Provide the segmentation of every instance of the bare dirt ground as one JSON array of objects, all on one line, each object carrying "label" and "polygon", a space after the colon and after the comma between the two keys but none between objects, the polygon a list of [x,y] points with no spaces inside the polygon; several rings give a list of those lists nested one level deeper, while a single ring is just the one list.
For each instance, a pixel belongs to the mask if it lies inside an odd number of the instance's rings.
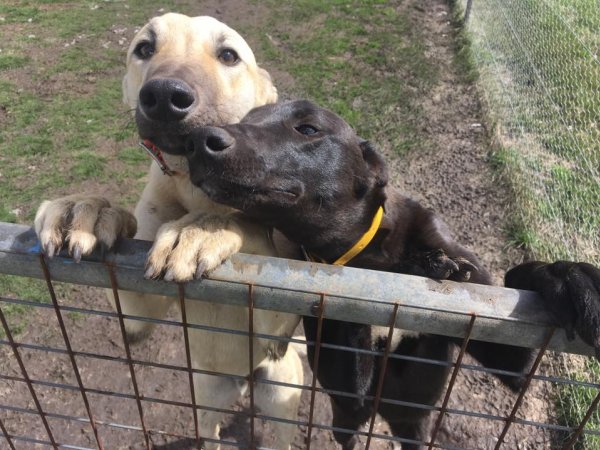
[{"label": "bare dirt ground", "polygon": [[[453,63],[453,47],[449,8],[444,0],[406,0],[401,7],[427,37],[427,54],[440,68],[439,82],[428,95],[422,97],[422,105],[427,112],[427,121],[421,124],[434,144],[429,151],[415,152],[402,161],[395,159],[392,149],[385,149],[390,163],[395,185],[441,213],[463,243],[475,250],[500,284],[503,272],[522,256],[506,248],[502,232],[507,194],[495,180],[487,164],[487,144],[482,115],[475,88],[464,82]],[[133,400],[89,393],[94,419],[107,423],[127,424],[129,428],[98,425],[106,449],[145,448],[137,407]],[[473,371],[462,370],[448,407],[506,417],[517,397],[493,378]],[[68,333],[75,350],[124,357],[124,348],[117,321],[108,317],[65,315]],[[475,449],[493,448],[504,422],[478,419],[452,414],[445,417],[438,441],[448,446]],[[190,401],[187,372],[136,366],[136,376],[143,396],[185,402]],[[77,361],[84,386],[131,395],[133,390],[127,365],[113,361],[78,357]],[[134,358],[186,367],[182,333],[180,327],[160,326],[147,340],[133,348]],[[69,360],[65,355],[21,348],[21,353],[30,376],[36,380],[76,385]],[[190,409],[143,401],[144,418],[147,428],[190,437],[194,435],[192,416]],[[18,366],[8,345],[0,348],[0,402],[18,407],[36,409],[24,383],[5,379],[11,376],[20,377]],[[29,325],[18,341],[65,348],[53,311],[37,308],[31,314]],[[86,417],[80,393],[37,384],[35,389],[46,412]],[[84,447],[95,447],[95,440],[88,424],[51,417],[49,422],[57,441]],[[551,435],[536,428],[512,426],[503,448],[535,449],[554,448]],[[48,440],[41,421],[37,416],[17,411],[0,411],[0,417],[11,433]],[[546,386],[535,383],[518,416],[541,422],[550,421],[547,409],[549,394]],[[246,20],[256,20],[254,7],[236,1],[236,8],[224,8],[215,2],[213,7],[205,6],[202,11],[234,25]],[[92,288],[78,288],[63,303],[76,306],[109,310],[103,292]],[[224,426],[221,437],[247,444],[248,418],[235,415]],[[155,448],[164,450],[194,448],[194,441],[152,432],[151,438]],[[331,414],[327,397],[317,394],[314,422],[329,425]],[[337,449],[329,431],[313,430],[312,449]],[[269,68],[285,97],[286,85],[294,82],[290,75]],[[260,423],[257,436],[268,447],[273,436]],[[293,448],[305,448],[306,427],[301,427]],[[309,395],[305,392],[299,418],[305,421],[308,417]],[[378,450],[393,448],[392,443],[375,440],[371,448]],[[38,444],[17,442],[17,448],[43,448]],[[387,433],[385,425],[378,421],[376,432]],[[306,363],[306,384],[310,383],[311,375]]]}]

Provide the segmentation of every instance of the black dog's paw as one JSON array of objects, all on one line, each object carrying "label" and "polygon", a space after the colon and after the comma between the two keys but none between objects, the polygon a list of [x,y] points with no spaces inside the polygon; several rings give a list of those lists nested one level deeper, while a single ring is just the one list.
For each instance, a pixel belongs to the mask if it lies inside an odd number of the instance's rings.
[{"label": "black dog's paw", "polygon": [[425,276],[437,279],[449,279],[462,282],[470,280],[471,273],[478,270],[475,265],[463,257],[450,257],[441,249],[425,253],[421,265],[425,270]]},{"label": "black dog's paw", "polygon": [[531,290],[538,292],[547,303],[549,309],[553,314],[560,325],[565,328],[568,338],[573,339],[576,332],[586,343],[594,347],[596,351],[596,355],[600,360],[600,269],[590,264],[560,261],[551,264],[536,261],[519,265],[507,272],[505,279],[505,286],[512,288]]}]

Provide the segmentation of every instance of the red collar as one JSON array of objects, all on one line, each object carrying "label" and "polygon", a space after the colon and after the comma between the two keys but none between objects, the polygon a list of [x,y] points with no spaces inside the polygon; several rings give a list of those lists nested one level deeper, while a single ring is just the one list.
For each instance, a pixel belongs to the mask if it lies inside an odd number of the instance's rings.
[{"label": "red collar", "polygon": [[175,174],[176,172],[170,169],[164,159],[161,150],[153,143],[149,140],[145,139],[138,144],[154,159],[154,160],[158,165],[165,175],[171,176]]}]

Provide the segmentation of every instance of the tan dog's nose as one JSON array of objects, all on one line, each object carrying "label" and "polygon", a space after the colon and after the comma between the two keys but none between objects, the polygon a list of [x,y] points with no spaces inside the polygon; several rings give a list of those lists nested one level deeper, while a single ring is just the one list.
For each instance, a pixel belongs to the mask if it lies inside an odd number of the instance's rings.
[{"label": "tan dog's nose", "polygon": [[140,91],[139,96],[139,106],[144,115],[151,120],[166,122],[178,121],[184,119],[191,110],[196,99],[191,87],[181,80],[171,79],[154,79],[147,82]]}]

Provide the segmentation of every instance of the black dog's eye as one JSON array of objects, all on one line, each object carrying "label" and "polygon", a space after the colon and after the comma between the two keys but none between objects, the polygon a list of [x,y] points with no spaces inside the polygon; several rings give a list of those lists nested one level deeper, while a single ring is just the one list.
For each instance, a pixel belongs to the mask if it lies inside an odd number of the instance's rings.
[{"label": "black dog's eye", "polygon": [[222,50],[221,50],[219,54],[218,55],[218,59],[224,64],[229,66],[233,66],[234,65],[240,61],[240,59],[238,55],[234,50],[227,48]]},{"label": "black dog's eye", "polygon": [[308,124],[302,124],[300,125],[295,127],[295,130],[304,135],[313,135],[319,132],[319,130],[313,126]]},{"label": "black dog's eye", "polygon": [[143,41],[138,43],[135,48],[133,52],[137,57],[143,60],[148,59],[153,56],[156,50],[154,43],[149,41]]}]

